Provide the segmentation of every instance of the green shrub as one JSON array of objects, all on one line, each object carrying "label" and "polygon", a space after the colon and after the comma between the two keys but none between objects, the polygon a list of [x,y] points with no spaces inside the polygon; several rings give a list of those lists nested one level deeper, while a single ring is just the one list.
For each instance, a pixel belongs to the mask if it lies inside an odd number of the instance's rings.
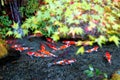
[{"label": "green shrub", "polygon": [[29,29],[33,31],[33,32],[38,31],[40,31],[43,35],[48,36],[53,38],[53,40],[58,40],[61,38],[76,38],[78,37],[84,40],[87,38],[87,41],[79,41],[78,42],[77,46],[82,46],[78,52],[76,53],[83,53],[84,51],[84,47],[86,43],[87,42],[87,45],[91,45],[94,43],[98,43],[98,45],[102,47],[102,44],[104,44],[109,41],[112,42],[116,42],[114,43],[118,46],[119,45],[120,29],[120,24],[119,20],[120,16],[120,5],[118,1],[117,3],[110,0],[88,0],[90,1],[84,0],[62,0],[44,0],[45,5],[41,6],[39,10],[37,11],[36,15],[32,17],[27,19],[22,26],[23,29],[26,35],[29,31]]},{"label": "green shrub", "polygon": [[0,15],[0,33],[3,39],[4,38],[6,37],[6,33],[13,28],[9,27],[11,26],[12,22],[9,18],[4,11],[2,11],[3,13],[1,17]]},{"label": "green shrub", "polygon": [[28,18],[34,15],[37,10],[39,9],[39,5],[38,0],[28,0],[23,3],[25,4],[22,4],[22,5],[19,10],[20,10],[22,17],[27,17]]}]

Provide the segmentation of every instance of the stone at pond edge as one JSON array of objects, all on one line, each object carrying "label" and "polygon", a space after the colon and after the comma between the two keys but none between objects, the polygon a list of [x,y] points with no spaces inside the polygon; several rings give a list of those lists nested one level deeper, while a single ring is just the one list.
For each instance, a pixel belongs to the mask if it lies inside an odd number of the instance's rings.
[{"label": "stone at pond edge", "polygon": [[19,59],[20,55],[20,52],[15,50],[16,49],[9,49],[8,51],[8,55],[3,58],[0,59],[0,65],[5,65],[3,64],[9,63],[18,59]]},{"label": "stone at pond edge", "polygon": [[112,77],[111,80],[120,80],[120,69],[118,70],[113,74],[112,73]]}]

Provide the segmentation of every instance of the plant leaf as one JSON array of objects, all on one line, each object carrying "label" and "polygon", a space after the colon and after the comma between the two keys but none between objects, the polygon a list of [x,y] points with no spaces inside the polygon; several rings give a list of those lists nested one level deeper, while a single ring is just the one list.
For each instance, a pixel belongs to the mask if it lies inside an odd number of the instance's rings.
[{"label": "plant leaf", "polygon": [[101,74],[101,71],[99,69],[95,69],[95,71],[97,76]]},{"label": "plant leaf", "polygon": [[84,52],[85,51],[83,46],[79,48],[76,54],[78,55],[79,53],[83,54]]},{"label": "plant leaf", "polygon": [[119,47],[119,40],[120,40],[117,36],[113,35],[114,36],[109,37],[109,41],[112,42],[112,41],[117,45],[115,46]]},{"label": "plant leaf", "polygon": [[6,34],[6,36],[9,36],[13,34],[13,32],[12,31],[8,31]]},{"label": "plant leaf", "polygon": [[95,40],[98,44],[101,48],[103,43],[104,45],[107,40],[105,36],[101,35],[100,37]]},{"label": "plant leaf", "polygon": [[54,33],[51,38],[55,41],[58,41],[60,38],[58,34],[56,33]]}]

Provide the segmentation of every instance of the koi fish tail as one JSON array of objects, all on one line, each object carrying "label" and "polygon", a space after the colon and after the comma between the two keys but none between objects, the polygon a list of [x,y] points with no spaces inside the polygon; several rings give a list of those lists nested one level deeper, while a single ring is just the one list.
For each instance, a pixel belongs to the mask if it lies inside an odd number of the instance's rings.
[{"label": "koi fish tail", "polygon": [[48,65],[46,66],[50,67],[55,64],[51,63],[48,63]]},{"label": "koi fish tail", "polygon": [[111,60],[108,60],[108,61],[110,64],[111,66]]},{"label": "koi fish tail", "polygon": [[59,56],[53,55],[51,56],[55,57],[57,57]]}]

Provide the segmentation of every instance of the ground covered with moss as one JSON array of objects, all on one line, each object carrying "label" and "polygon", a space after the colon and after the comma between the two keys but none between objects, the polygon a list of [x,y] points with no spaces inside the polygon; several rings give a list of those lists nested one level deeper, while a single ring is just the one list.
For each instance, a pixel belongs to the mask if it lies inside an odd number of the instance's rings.
[{"label": "ground covered with moss", "polygon": [[[70,46],[69,48],[59,51],[54,52],[53,54],[60,56],[60,54],[66,53],[65,54],[58,58],[44,58],[34,57],[32,58],[25,53],[28,51],[24,51],[20,53],[21,56],[16,60],[12,61],[0,66],[0,79],[5,80],[102,80],[102,79],[104,76],[102,74],[98,75],[97,76],[93,70],[95,76],[91,77],[88,77],[84,72],[84,71],[89,69],[89,65],[92,65],[94,69],[99,69],[102,73],[106,73],[108,76],[108,78],[110,78],[114,71],[120,69],[120,54],[119,56],[120,52],[119,53],[120,48],[116,47],[113,43],[108,43],[107,45],[103,45],[103,47],[98,49],[98,52],[86,53],[82,55],[75,55],[75,54],[79,47],[74,46]],[[33,38],[29,39],[25,37],[25,38],[16,40],[18,41],[16,42],[20,44],[24,44],[27,46],[35,48],[34,49],[30,51],[35,51],[39,49],[40,47],[40,43],[44,43],[47,41],[43,38]],[[62,66],[55,65],[50,67],[48,67],[48,64],[54,61],[58,61],[64,59],[72,59],[70,58],[75,58],[77,61],[74,63],[70,65],[66,65]],[[104,57],[106,51],[108,51],[110,52],[112,56],[112,61],[111,59],[112,64],[110,65],[106,60]],[[56,43],[57,48],[58,47],[64,44],[60,41]],[[87,49],[89,49],[93,47],[94,46],[88,46],[84,48]],[[51,49],[50,48],[46,46],[47,50],[51,51]],[[9,51],[14,53],[12,54],[16,54],[18,52],[11,51]]]}]

